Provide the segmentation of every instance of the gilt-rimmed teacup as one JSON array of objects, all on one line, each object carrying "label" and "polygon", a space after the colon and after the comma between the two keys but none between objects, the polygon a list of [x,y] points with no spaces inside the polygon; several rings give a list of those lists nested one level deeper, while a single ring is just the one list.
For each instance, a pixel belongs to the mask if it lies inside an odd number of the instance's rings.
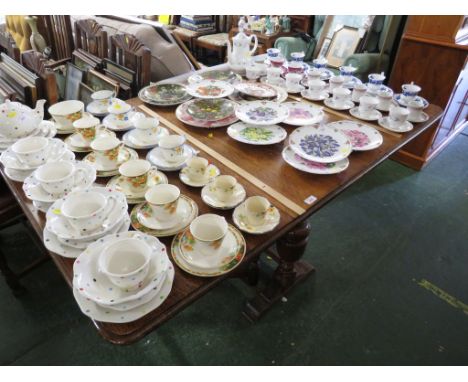
[{"label": "gilt-rimmed teacup", "polygon": [[377,106],[379,102],[377,98],[372,96],[362,96],[360,99],[359,109],[359,113],[360,115],[365,117],[370,116]]},{"label": "gilt-rimmed teacup", "polygon": [[82,168],[77,168],[72,161],[62,161],[58,162],[50,162],[41,166],[34,172],[34,176],[40,183],[43,189],[50,194],[55,195],[62,195],[69,192],[77,185],[83,182],[86,176],[86,171]]},{"label": "gilt-rimmed teacup", "polygon": [[98,261],[99,271],[106,275],[111,282],[118,287],[127,290],[135,290],[141,287],[150,267],[152,248],[143,241],[136,238],[126,238],[111,243],[103,249]]},{"label": "gilt-rimmed teacup", "polygon": [[145,199],[151,208],[153,216],[158,220],[162,222],[173,221],[177,216],[177,208],[180,197],[180,191],[177,186],[169,184],[159,184],[150,188],[145,194]]},{"label": "gilt-rimmed teacup", "polygon": [[199,216],[192,221],[189,228],[191,236],[194,238],[196,250],[203,255],[208,255],[206,256],[214,255],[222,247],[222,243],[228,231],[228,224],[225,218],[219,215],[213,214],[205,214]]},{"label": "gilt-rimmed teacup", "polygon": [[84,114],[83,118],[81,118],[73,122],[73,126],[78,134],[79,133],[84,140],[89,143],[94,139],[95,139],[98,128],[100,124],[100,120],[97,118],[87,114]]},{"label": "gilt-rimmed teacup", "polygon": [[424,107],[424,103],[422,100],[418,99],[414,99],[414,100],[408,102],[407,104],[407,108],[409,112],[408,120],[409,118],[413,121],[418,121],[421,119]]},{"label": "gilt-rimmed teacup", "polygon": [[235,177],[228,175],[219,175],[213,182],[214,192],[218,200],[222,202],[226,202],[232,199],[237,184],[237,180]]},{"label": "gilt-rimmed teacup", "polygon": [[151,168],[151,163],[146,160],[140,159],[132,159],[122,164],[119,168],[119,172],[123,179],[123,187],[131,192],[136,193],[140,193],[145,190],[146,190],[148,181],[148,175]]},{"label": "gilt-rimmed teacup", "polygon": [[333,91],[334,89],[342,87],[345,82],[345,80],[343,76],[339,75],[337,76],[331,77],[329,80],[329,87],[330,91]]},{"label": "gilt-rimmed teacup", "polygon": [[132,110],[132,106],[125,102],[118,99],[114,99],[108,108],[107,111],[115,117],[113,122],[117,127],[127,125],[130,118],[130,113]]},{"label": "gilt-rimmed teacup", "polygon": [[265,197],[259,196],[253,196],[246,199],[245,204],[245,210],[246,218],[249,224],[253,226],[260,226],[264,224],[268,210],[271,206],[270,202]]},{"label": "gilt-rimmed teacup", "polygon": [[368,77],[369,89],[373,92],[375,92],[379,90],[383,83],[386,77],[385,76],[383,72],[381,73],[373,73],[368,75]]},{"label": "gilt-rimmed teacup", "polygon": [[385,110],[389,110],[393,100],[393,94],[392,92],[384,91],[379,91],[377,94],[379,103],[378,108],[385,111]]},{"label": "gilt-rimmed teacup", "polygon": [[311,81],[316,80],[320,80],[322,73],[320,69],[313,67],[308,71],[307,77],[308,75],[308,83]]},{"label": "gilt-rimmed teacup", "polygon": [[409,84],[403,84],[402,86],[402,90],[404,99],[408,102],[416,98],[418,94],[421,90],[421,87],[412,82]]},{"label": "gilt-rimmed teacup", "polygon": [[285,76],[286,82],[286,86],[287,90],[295,91],[299,89],[300,87],[300,83],[303,77],[303,75],[298,73],[287,73]]},{"label": "gilt-rimmed teacup", "polygon": [[206,180],[208,176],[208,169],[209,163],[206,158],[198,157],[191,157],[187,162],[186,173],[190,180],[197,182]]},{"label": "gilt-rimmed teacup", "polygon": [[83,117],[84,109],[84,103],[80,101],[76,100],[67,100],[55,104],[49,107],[48,111],[55,121],[59,124],[62,129],[69,129],[73,128],[73,122]]},{"label": "gilt-rimmed teacup", "polygon": [[112,100],[115,96],[115,92],[110,90],[100,90],[91,94],[91,98],[107,109],[107,107],[111,104]]},{"label": "gilt-rimmed teacup", "polygon": [[11,151],[15,154],[19,161],[29,166],[37,166],[42,164],[47,161],[47,157],[49,153],[49,139],[42,137],[35,137],[29,137],[23,138],[14,143],[11,147]]},{"label": "gilt-rimmed teacup", "polygon": [[107,136],[109,137],[104,137],[98,138],[92,141],[90,145],[95,155],[96,162],[100,164],[103,168],[116,168],[118,163],[120,151],[123,146],[123,144],[120,140],[115,137]]},{"label": "gilt-rimmed teacup", "polygon": [[132,132],[132,135],[138,140],[144,143],[150,143],[154,142],[160,132],[159,121],[157,118],[146,117],[143,113],[136,113],[132,118],[132,123],[135,128]]},{"label": "gilt-rimmed teacup", "polygon": [[357,69],[358,68],[351,66],[353,65],[347,65],[343,66],[339,66],[340,74],[344,78],[345,82],[347,82],[351,81],[352,78]]},{"label": "gilt-rimmed teacup", "polygon": [[340,87],[333,89],[333,102],[336,106],[340,107],[344,105],[349,100],[351,95],[351,91],[349,89],[341,87]]},{"label": "gilt-rimmed teacup", "polygon": [[307,94],[312,97],[319,97],[321,93],[325,88],[326,84],[325,82],[319,79],[314,79],[310,80],[309,78],[308,83],[308,89]]},{"label": "gilt-rimmed teacup", "polygon": [[161,148],[164,159],[168,162],[176,163],[181,161],[184,157],[184,147],[186,140],[185,136],[179,135],[169,135],[161,138],[158,145]]},{"label": "gilt-rimmed teacup", "polygon": [[409,113],[408,109],[402,107],[392,106],[389,111],[389,121],[392,126],[399,126],[403,124],[407,121],[409,114]]},{"label": "gilt-rimmed teacup", "polygon": [[352,101],[355,102],[359,102],[361,97],[365,95],[368,89],[366,85],[361,83],[360,85],[359,83],[354,85],[352,93]]}]

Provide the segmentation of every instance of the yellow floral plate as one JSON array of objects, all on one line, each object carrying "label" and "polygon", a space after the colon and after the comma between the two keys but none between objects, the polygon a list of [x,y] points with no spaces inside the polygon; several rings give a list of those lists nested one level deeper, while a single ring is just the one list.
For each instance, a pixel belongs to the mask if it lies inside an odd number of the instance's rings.
[{"label": "yellow floral plate", "polygon": [[233,250],[220,259],[220,263],[218,266],[211,268],[202,268],[188,262],[183,252],[190,251],[190,234],[188,228],[174,237],[171,246],[171,255],[177,265],[186,272],[193,275],[203,277],[215,277],[229,272],[236,268],[242,261],[245,255],[246,249],[246,245],[244,237],[238,229],[229,224],[227,236],[236,242]]},{"label": "yellow floral plate", "polygon": [[254,145],[269,145],[278,143],[282,141],[287,137],[287,133],[285,129],[278,125],[262,126],[258,126],[239,122],[230,126],[227,130],[228,135],[235,140],[244,143]]},{"label": "yellow floral plate", "polygon": [[164,229],[153,229],[145,226],[141,221],[141,216],[147,215],[149,217],[151,213],[148,205],[146,202],[136,205],[132,210],[130,216],[131,224],[134,229],[153,236],[160,237],[172,236],[180,232],[186,228],[198,214],[198,207],[195,201],[184,195],[181,194],[177,211],[182,213],[182,218],[177,224],[172,227]]},{"label": "yellow floral plate", "polygon": [[95,153],[93,152],[90,153],[83,158],[83,162],[87,163],[91,165],[95,168],[97,173],[97,177],[106,177],[113,176],[118,174],[118,169],[121,164],[131,159],[138,159],[138,153],[134,150],[123,146],[119,155],[119,159],[116,168],[112,169],[102,169],[96,162]]}]

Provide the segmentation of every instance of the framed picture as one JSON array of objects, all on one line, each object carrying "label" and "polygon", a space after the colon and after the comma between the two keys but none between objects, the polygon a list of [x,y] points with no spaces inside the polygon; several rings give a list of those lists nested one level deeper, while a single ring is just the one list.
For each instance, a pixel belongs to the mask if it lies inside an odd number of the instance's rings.
[{"label": "framed picture", "polygon": [[106,76],[94,70],[88,70],[86,78],[86,83],[93,91],[106,90],[110,90],[115,92],[117,95],[119,91],[119,84],[117,81],[113,80]]},{"label": "framed picture", "polygon": [[82,82],[80,82],[79,87],[79,95],[78,99],[84,103],[86,105],[94,101],[93,100],[91,97],[92,93],[93,93],[93,89],[87,85]]},{"label": "framed picture", "polygon": [[83,79],[83,71],[76,66],[71,63],[67,63],[66,70],[65,93],[65,100],[77,100],[79,95],[79,85]]},{"label": "framed picture", "polygon": [[331,39],[329,38],[325,38],[322,43],[322,45],[320,49],[319,53],[317,57],[325,57],[328,51],[331,41]]},{"label": "framed picture", "polygon": [[330,43],[328,51],[326,55],[328,62],[329,66],[337,68],[343,65],[347,57],[348,57],[354,53],[358,45],[361,38],[360,37],[358,28],[345,26],[335,32]]},{"label": "framed picture", "polygon": [[126,80],[127,83],[133,84],[135,80],[135,75],[136,75],[135,71],[129,69],[112,61],[108,59],[104,59],[106,69],[111,73],[112,73]]}]

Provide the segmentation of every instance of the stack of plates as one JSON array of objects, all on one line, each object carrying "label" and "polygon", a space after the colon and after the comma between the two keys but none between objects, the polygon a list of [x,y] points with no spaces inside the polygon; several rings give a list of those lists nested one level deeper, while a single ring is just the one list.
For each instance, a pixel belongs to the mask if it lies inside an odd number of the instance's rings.
[{"label": "stack of plates", "polygon": [[289,146],[285,147],[282,154],[285,161],[293,167],[302,171],[315,174],[334,174],[343,171],[348,167],[349,163],[348,157],[352,151],[352,144],[346,135],[337,128],[325,126],[321,127],[306,126],[298,128],[290,135]]},{"label": "stack of plates", "polygon": [[245,255],[246,247],[245,239],[239,230],[233,226],[229,224],[227,233],[219,247],[213,249],[211,254],[204,253],[191,234],[189,227],[175,236],[171,246],[171,253],[174,260],[180,268],[190,274],[202,277],[213,277],[221,275],[231,271],[240,264]]},{"label": "stack of plates", "polygon": [[329,123],[326,126],[332,129],[337,129],[346,135],[351,143],[353,151],[365,151],[372,150],[380,146],[383,142],[383,138],[379,131],[369,125],[365,125],[355,121],[347,120],[343,120],[335,122]]},{"label": "stack of plates", "polygon": [[238,120],[235,113],[236,103],[230,100],[222,98],[214,99],[210,99],[196,98],[180,105],[176,110],[176,117],[182,122],[191,126],[203,128],[215,128],[230,125]]},{"label": "stack of plates", "polygon": [[279,102],[279,103],[283,102],[287,99],[288,95],[287,91],[281,87],[275,86],[268,84],[263,83],[259,83],[252,81],[245,81],[240,83],[235,86],[235,91],[228,98],[239,103],[243,102],[263,100],[267,100]]},{"label": "stack of plates", "polygon": [[30,165],[21,161],[9,147],[0,155],[0,161],[4,166],[6,175],[12,180],[20,182],[24,182],[29,175],[41,165],[48,162],[64,160],[74,160],[75,156],[73,152],[71,152],[61,140],[56,138],[49,138],[49,143],[45,157],[43,162],[38,165]]},{"label": "stack of plates", "polygon": [[148,86],[140,90],[138,96],[142,101],[153,105],[160,106],[171,106],[178,105],[182,103],[187,101],[192,98],[187,92],[185,86],[175,83],[166,83],[168,84],[152,85]]},{"label": "stack of plates", "polygon": [[185,90],[192,96],[197,98],[208,99],[214,99],[227,97],[234,92],[234,88],[229,82],[216,80],[203,80],[203,81],[188,85]]},{"label": "stack of plates", "polygon": [[31,133],[20,137],[12,138],[8,138],[0,133],[0,152],[4,151],[10,146],[15,143],[19,139],[24,138],[32,136],[36,136],[49,138],[53,138],[57,132],[56,126],[55,122],[43,120]]},{"label": "stack of plates", "polygon": [[61,209],[63,204],[67,197],[75,193],[69,194],[63,198],[56,200],[47,211],[46,216],[46,225],[43,232],[43,236],[44,244],[48,250],[64,257],[75,258],[85,249],[91,244],[97,241],[106,235],[129,231],[130,219],[128,213],[128,206],[124,194],[114,190],[102,187],[93,187],[86,190],[85,192],[91,191],[100,193],[107,198],[111,197],[115,198],[115,206],[109,213],[104,224],[95,229],[81,232],[72,226],[67,218],[61,214]]},{"label": "stack of plates", "polygon": [[188,79],[188,84],[192,84],[200,82],[204,80],[213,80],[224,81],[228,82],[232,84],[242,81],[242,77],[234,72],[230,70],[209,70],[204,72],[191,75]]},{"label": "stack of plates", "polygon": [[[74,264],[73,271],[73,290],[75,298],[83,313],[93,319],[101,322],[124,323],[137,320],[161,305],[170,294],[174,278],[174,268],[168,257],[165,246],[156,238],[137,232],[125,232],[108,235],[88,246],[86,250],[79,255]],[[99,260],[108,246],[126,239],[141,240],[142,244],[149,247],[150,255],[147,274],[135,289],[129,290],[121,288],[113,283],[108,276],[101,272]]]}]

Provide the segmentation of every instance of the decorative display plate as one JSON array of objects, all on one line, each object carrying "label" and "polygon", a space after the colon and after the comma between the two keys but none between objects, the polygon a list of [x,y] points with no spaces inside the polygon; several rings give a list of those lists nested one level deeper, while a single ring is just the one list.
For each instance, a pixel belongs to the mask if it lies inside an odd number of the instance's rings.
[{"label": "decorative display plate", "polygon": [[158,106],[170,106],[177,105],[181,103],[185,102],[192,97],[188,94],[184,85],[173,83],[165,83],[167,84],[151,85],[146,87],[140,90],[138,96],[142,101]]},{"label": "decorative display plate", "polygon": [[245,81],[235,85],[235,89],[242,94],[246,96],[257,98],[269,98],[267,99],[276,98],[277,92],[275,88],[267,84],[255,82]]},{"label": "decorative display plate", "polygon": [[159,184],[167,184],[168,180],[165,174],[159,171],[158,171],[156,167],[153,167],[149,170],[147,183],[144,190],[137,193],[132,192],[129,188],[125,187],[124,183],[126,182],[124,177],[120,175],[115,176],[110,179],[105,187],[113,188],[125,194],[128,204],[135,204],[140,203],[144,201],[144,196],[147,190],[152,187]]},{"label": "decorative display plate", "polygon": [[[284,102],[288,97],[288,94],[286,90],[282,88],[277,86],[269,85],[270,87],[274,88],[277,94],[276,98],[271,100],[272,101],[280,103]],[[233,94],[228,97],[231,100],[240,103],[259,100],[253,97],[245,97],[239,92],[235,91]]]},{"label": "decorative display plate", "polygon": [[196,152],[190,145],[184,144],[184,150],[183,157],[180,161],[176,162],[169,162],[163,157],[161,147],[156,147],[147,153],[146,160],[147,160],[154,165],[159,169],[163,171],[177,171],[184,167],[186,163],[192,156],[196,154]]},{"label": "decorative display plate", "polygon": [[226,81],[233,84],[234,83],[242,81],[242,77],[234,72],[230,70],[208,70],[201,73],[196,73],[192,75],[188,78],[188,83],[191,84],[198,83],[204,80],[211,80]]},{"label": "decorative display plate", "polygon": [[375,121],[382,117],[382,113],[375,109],[370,113],[366,115],[362,115],[360,112],[359,107],[354,107],[349,111],[352,116],[359,119],[367,121]]},{"label": "decorative display plate", "polygon": [[290,146],[288,146],[283,149],[282,154],[283,159],[290,165],[298,170],[313,174],[326,175],[335,174],[346,170],[349,165],[348,157],[337,162],[327,163],[321,163],[310,161],[299,156],[292,150]]},{"label": "decorative display plate", "polygon": [[195,118],[189,115],[187,110],[188,108],[187,102],[178,106],[176,110],[176,117],[182,122],[188,125],[201,128],[214,128],[223,127],[235,123],[238,119],[235,113],[233,113],[227,117],[219,120],[213,121],[208,121]]},{"label": "decorative display plate", "polygon": [[235,111],[235,107],[237,104],[230,100],[221,98],[215,99],[206,99],[199,98],[188,101],[186,104],[186,111],[188,115],[195,119],[203,121],[209,121],[209,122],[221,120],[233,115]]},{"label": "decorative display plate", "polygon": [[289,111],[289,117],[283,122],[290,125],[300,126],[315,124],[321,122],[324,116],[324,113],[321,107],[315,106],[309,103],[299,102],[287,102],[283,104],[288,107]]},{"label": "decorative display plate", "polygon": [[211,99],[227,97],[233,93],[234,87],[230,84],[228,82],[215,80],[203,80],[203,81],[189,85],[186,89],[189,94],[194,97],[200,98]]},{"label": "decorative display plate", "polygon": [[180,170],[179,174],[179,179],[185,184],[194,187],[203,187],[209,183],[220,174],[220,170],[214,165],[209,163],[207,171],[208,175],[205,179],[197,181],[193,181],[188,175],[187,173],[189,168],[185,167]]},{"label": "decorative display plate", "polygon": [[146,227],[139,221],[139,215],[141,219],[141,214],[149,214],[148,208],[149,207],[146,202],[135,206],[132,210],[130,216],[132,227],[136,230],[153,236],[160,237],[172,236],[172,235],[176,234],[186,228],[198,214],[198,207],[195,201],[185,195],[181,195],[178,206],[177,212],[182,218],[177,224],[172,227],[165,229],[157,230]]},{"label": "decorative display plate", "polygon": [[340,111],[344,110],[348,110],[354,107],[355,106],[354,102],[353,102],[350,100],[345,101],[345,102],[338,105],[335,103],[334,99],[330,97],[324,100],[324,104],[328,107],[335,110],[340,110]]},{"label": "decorative display plate", "polygon": [[336,128],[322,127],[317,128],[310,126],[296,128],[291,134],[289,140],[290,146],[295,153],[307,160],[322,163],[327,163],[336,162],[349,156],[352,150],[352,146],[346,135],[345,135]]},{"label": "decorative display plate", "polygon": [[246,124],[242,122],[238,122],[238,123],[231,125],[227,130],[228,135],[235,140],[243,143],[255,145],[269,145],[278,143],[282,141],[287,137],[287,133],[285,129],[278,125],[260,126]]},{"label": "decorative display plate", "polygon": [[132,121],[132,117],[136,114],[133,110],[124,115],[122,120],[118,119],[118,114],[109,114],[104,118],[102,122],[105,127],[113,131],[120,132],[129,130],[134,128]]},{"label": "decorative display plate", "polygon": [[157,146],[160,139],[164,136],[170,135],[168,129],[162,127],[159,132],[155,139],[152,143],[143,142],[134,137],[134,133],[136,129],[131,130],[127,132],[122,136],[122,140],[126,146],[135,149],[150,149]]},{"label": "decorative display plate", "polygon": [[248,233],[253,234],[263,234],[274,230],[280,221],[280,214],[277,208],[272,205],[267,211],[264,224],[254,226],[249,223],[245,211],[245,202],[236,207],[233,213],[233,220],[236,226],[241,230]]},{"label": "decorative display plate", "polygon": [[[401,94],[396,94],[394,95],[394,99],[400,106],[407,107],[407,100],[405,100],[403,95],[400,93]],[[428,107],[429,106],[429,102],[424,98],[416,95],[415,100],[422,101],[424,105],[424,109]]]},{"label": "decorative display plate", "polygon": [[210,269],[201,268],[191,264],[183,257],[183,246],[187,245],[185,240],[183,240],[184,234],[190,230],[188,229],[176,235],[173,240],[171,246],[171,254],[174,261],[181,269],[190,274],[202,277],[215,277],[229,272],[236,268],[242,261],[245,255],[246,247],[245,240],[241,233],[233,226],[229,224],[228,229],[229,231],[227,235],[231,235],[237,241],[237,251],[223,258],[223,264],[217,267]]},{"label": "decorative display plate", "polygon": [[[64,141],[67,146],[71,151],[76,152],[91,152],[92,150],[90,146],[90,142],[85,140],[80,133],[75,132],[75,133],[67,137]],[[99,129],[96,135],[96,138],[111,137],[115,137],[116,135],[114,132],[106,129]]]},{"label": "decorative display plate", "polygon": [[241,104],[236,110],[236,116],[245,123],[257,125],[272,125],[280,123],[287,119],[289,114],[289,109],[285,105],[270,101],[255,101]]},{"label": "decorative display plate", "polygon": [[399,133],[408,132],[412,130],[413,126],[411,122],[407,121],[399,125],[395,125],[395,124],[391,122],[390,118],[387,116],[388,117],[383,117],[378,120],[378,124],[382,127],[388,130]]},{"label": "decorative display plate", "polygon": [[132,149],[126,147],[122,147],[120,151],[117,163],[115,168],[108,168],[104,167],[97,162],[96,161],[95,153],[93,152],[88,154],[83,158],[83,162],[88,163],[96,169],[97,173],[97,177],[106,177],[113,176],[118,174],[118,169],[120,165],[129,160],[134,159],[138,159],[138,153]]},{"label": "decorative display plate", "polygon": [[214,185],[211,183],[202,188],[201,197],[204,202],[209,206],[216,209],[223,209],[221,210],[231,209],[243,202],[246,196],[246,192],[243,186],[239,182],[234,186],[234,190],[233,195],[231,199],[227,201],[220,201],[217,197],[215,193]]},{"label": "decorative display plate", "polygon": [[307,90],[305,90],[301,92],[301,96],[306,99],[314,101],[322,101],[330,97],[328,91],[324,90],[316,97],[314,96],[310,96],[310,95]]},{"label": "decorative display plate", "polygon": [[380,146],[383,142],[383,138],[379,131],[372,127],[367,125],[362,124],[358,122],[345,120],[340,120],[342,121],[333,122],[326,125],[327,127],[332,128],[336,128],[342,132],[347,136],[351,143],[354,151],[365,151],[374,149]]}]

